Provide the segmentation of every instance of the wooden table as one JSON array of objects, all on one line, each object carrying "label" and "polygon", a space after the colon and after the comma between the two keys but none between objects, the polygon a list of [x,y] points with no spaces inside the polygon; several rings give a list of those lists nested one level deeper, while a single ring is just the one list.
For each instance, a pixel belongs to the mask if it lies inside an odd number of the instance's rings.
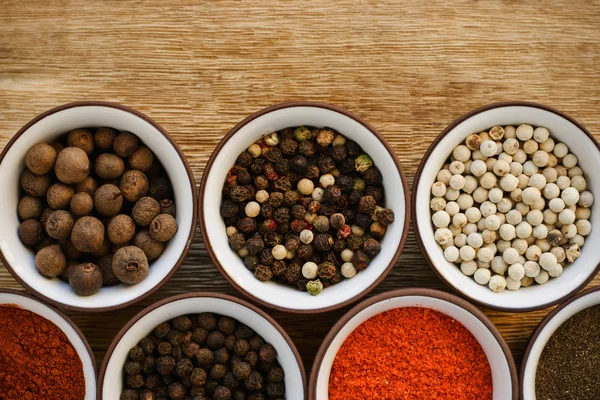
[{"label": "wooden table", "polygon": [[[310,0],[299,2],[278,2],[274,0],[180,2],[170,1],[4,1],[0,8],[0,149],[21,126],[43,111],[63,103],[86,99],[115,101],[136,108],[158,121],[173,137],[186,154],[199,184],[207,158],[222,136],[241,119],[262,107],[292,99],[325,101],[348,109],[365,118],[387,138],[400,158],[411,184],[422,154],[439,132],[456,117],[478,106],[503,100],[529,100],[551,105],[575,117],[600,139],[600,3],[583,0],[539,1],[390,1]],[[212,266],[198,231],[192,249],[180,271],[156,294],[134,306],[108,314],[68,313],[83,331],[94,350],[99,364],[115,333],[140,309],[158,300],[177,293],[207,290],[239,295]],[[317,348],[330,327],[348,308],[314,317],[268,311],[290,333],[309,371]],[[428,267],[411,231],[406,248],[394,270],[372,294],[402,287],[429,287],[449,291]],[[519,363],[530,333],[549,310],[520,314],[484,310],[499,327]],[[20,288],[6,270],[0,265],[0,287]],[[600,276],[591,285],[600,285]]]}]

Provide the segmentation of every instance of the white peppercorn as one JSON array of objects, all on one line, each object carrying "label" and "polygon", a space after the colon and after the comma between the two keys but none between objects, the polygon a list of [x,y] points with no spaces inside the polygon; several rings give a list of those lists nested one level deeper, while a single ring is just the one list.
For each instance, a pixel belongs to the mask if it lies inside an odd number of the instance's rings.
[{"label": "white peppercorn", "polygon": [[581,253],[578,245],[576,244],[572,244],[566,251],[566,257],[569,262],[573,262],[578,258],[580,257]]},{"label": "white peppercorn", "polygon": [[559,189],[558,185],[557,185],[553,183],[547,183],[544,187],[542,191],[542,193],[545,198],[550,200],[558,197],[560,193],[560,189]]},{"label": "white peppercorn", "polygon": [[457,202],[452,201],[446,203],[446,207],[443,209],[450,215],[448,216],[452,217],[458,213],[460,212],[460,208]]},{"label": "white peppercorn", "polygon": [[569,188],[564,189],[561,194],[561,198],[567,206],[574,205],[579,201],[579,196],[580,198],[579,192],[576,188],[572,187],[567,187]]},{"label": "white peppercorn", "polygon": [[527,249],[525,253],[525,256],[527,260],[534,261],[538,261],[542,253],[541,249],[536,245],[532,243]]},{"label": "white peppercorn", "polygon": [[529,185],[529,176],[525,175],[526,174],[522,174],[517,177],[518,181],[518,183],[517,188],[524,189],[528,187]]},{"label": "white peppercorn", "polygon": [[506,289],[513,291],[514,291],[518,290],[521,286],[521,280],[515,280],[509,276],[505,278],[506,284]]},{"label": "white peppercorn", "polygon": [[586,236],[590,234],[592,228],[591,224],[588,220],[582,219],[578,220],[575,225],[577,229],[577,233],[582,236]]},{"label": "white peppercorn", "polygon": [[515,138],[509,138],[504,141],[502,145],[503,149],[503,151],[509,155],[513,156],[513,160],[515,155],[519,149],[520,144],[519,143]]},{"label": "white peppercorn", "polygon": [[546,206],[546,202],[543,197],[540,196],[530,207],[531,210],[544,210]]},{"label": "white peppercorn", "polygon": [[515,138],[516,136],[516,129],[514,126],[510,126],[510,125],[504,127],[505,134],[504,135],[505,139],[508,138]]},{"label": "white peppercorn", "polygon": [[523,190],[522,197],[522,202],[527,205],[531,205],[535,203],[541,196],[541,193],[539,189],[534,187],[528,187]]},{"label": "white peppercorn", "polygon": [[534,278],[538,275],[540,271],[540,267],[538,263],[534,261],[527,261],[524,265],[524,275],[528,277]]},{"label": "white peppercorn", "polygon": [[583,172],[581,168],[577,166],[574,167],[569,169],[568,170],[567,176],[572,179],[576,176],[580,176],[583,175]]},{"label": "white peppercorn", "polygon": [[466,162],[470,157],[471,155],[471,151],[467,146],[463,145],[458,145],[453,151],[452,155],[454,159],[462,162]]},{"label": "white peppercorn", "polygon": [[480,136],[476,134],[471,134],[466,138],[465,142],[467,147],[471,150],[476,150],[480,147],[482,140]]},{"label": "white peppercorn", "polygon": [[452,262],[456,262],[457,259],[458,261],[459,255],[459,250],[457,247],[453,246],[448,246],[444,251],[444,256],[447,261]]},{"label": "white peppercorn", "polygon": [[481,144],[479,148],[479,151],[486,157],[492,157],[496,154],[497,148],[496,142],[495,142],[491,140],[484,140]]},{"label": "white peppercorn", "polygon": [[479,183],[484,189],[488,189],[488,190],[492,188],[496,185],[497,180],[496,176],[492,173],[490,172],[486,172],[480,179]]},{"label": "white peppercorn", "polygon": [[461,213],[456,213],[452,218],[452,224],[453,226],[461,228],[465,226],[468,222],[466,217],[465,214]]},{"label": "white peppercorn", "polygon": [[484,161],[480,160],[475,160],[471,165],[471,172],[474,176],[479,177],[483,176],[487,171],[487,166]]},{"label": "white peppercorn", "polygon": [[521,202],[516,203],[515,207],[515,211],[516,210],[521,213],[522,216],[526,216],[530,209],[529,205],[528,205],[521,201]]},{"label": "white peppercorn", "polygon": [[476,223],[480,220],[482,215],[480,210],[478,208],[474,207],[470,207],[465,210],[465,213],[464,213],[466,217],[468,222],[472,223]]},{"label": "white peppercorn", "polygon": [[476,262],[472,260],[467,260],[469,261],[464,261],[460,263],[460,268],[463,274],[469,276],[473,275],[478,268]]},{"label": "white peppercorn", "polygon": [[537,239],[543,239],[547,237],[548,235],[548,229],[545,225],[541,224],[539,225],[534,227],[532,234],[533,237]]},{"label": "white peppercorn", "polygon": [[521,212],[516,209],[514,209],[509,211],[506,215],[506,221],[508,224],[515,225],[519,224],[522,220],[523,216]]},{"label": "white peppercorn", "polygon": [[535,140],[531,139],[523,143],[523,150],[524,150],[526,154],[531,155],[535,153],[538,149],[538,144]]},{"label": "white peppercorn", "polygon": [[315,187],[311,195],[312,199],[319,202],[323,200],[324,191],[323,189],[319,187]]},{"label": "white peppercorn", "polygon": [[343,262],[349,262],[351,261],[354,254],[355,253],[351,250],[349,249],[345,249],[341,252],[340,256]]},{"label": "white peppercorn", "polygon": [[485,218],[484,218],[480,220],[476,223],[477,227],[477,230],[480,231],[484,230],[486,229],[485,224]]},{"label": "white peppercorn", "polygon": [[561,224],[565,225],[569,224],[573,224],[575,220],[575,214],[572,210],[568,209],[563,209],[558,215],[558,220]]},{"label": "white peppercorn", "polygon": [[483,239],[481,234],[477,232],[472,232],[474,233],[470,233],[467,237],[467,244],[471,247],[475,249],[476,249],[480,248],[483,244]]},{"label": "white peppercorn", "polygon": [[487,168],[487,172],[493,172],[493,168],[495,164],[497,161],[497,159],[492,157],[485,160],[486,168]]},{"label": "white peppercorn", "polygon": [[533,161],[529,160],[530,161],[526,161],[523,165],[523,174],[530,176],[538,172],[539,170],[538,166],[533,163]]},{"label": "white peppercorn", "polygon": [[568,169],[570,169],[576,166],[578,161],[577,157],[574,154],[570,153],[568,154],[562,158],[562,164]]},{"label": "white peppercorn", "polygon": [[547,271],[548,275],[551,277],[555,278],[561,275],[563,271],[563,269],[562,265],[558,264],[553,265],[552,268]]},{"label": "white peppercorn", "polygon": [[503,252],[502,255],[503,260],[509,265],[511,265],[518,262],[519,260],[519,253],[516,248],[510,247]]},{"label": "white peppercorn", "polygon": [[437,175],[437,181],[441,182],[446,185],[448,185],[450,179],[453,174],[447,169],[443,169],[439,171]]},{"label": "white peppercorn", "polygon": [[[497,252],[497,247],[495,243],[487,243],[481,248],[488,248],[492,250],[494,256]],[[496,232],[491,231],[494,233]],[[484,233],[486,232],[485,230]],[[483,232],[482,235],[483,237]],[[485,244],[485,239],[484,242]]]},{"label": "white peppercorn", "polygon": [[448,187],[446,193],[446,195],[444,196],[446,200],[453,201],[457,200],[460,194],[460,190],[456,190],[450,187]]},{"label": "white peppercorn", "polygon": [[318,267],[316,263],[310,261],[305,263],[302,267],[302,275],[307,279],[312,279],[316,278],[318,271]]},{"label": "white peppercorn", "polygon": [[534,130],[533,135],[534,140],[535,140],[540,143],[542,143],[546,142],[549,138],[549,132],[546,128],[542,127],[539,127]]},{"label": "white peppercorn", "polygon": [[459,206],[460,210],[465,210],[473,206],[474,202],[473,198],[470,194],[462,193],[457,199],[456,201]]},{"label": "white peppercorn", "polygon": [[279,137],[277,133],[275,132],[265,136],[264,138],[264,142],[267,146],[271,146],[272,147],[277,145],[278,143],[279,145]]},{"label": "white peppercorn", "polygon": [[309,244],[313,241],[314,237],[313,231],[305,229],[300,232],[299,238],[301,242],[305,244]]},{"label": "white peppercorn", "polygon": [[539,264],[544,270],[548,270],[558,263],[556,256],[553,253],[549,252],[543,252],[539,259]]},{"label": "white peppercorn", "polygon": [[536,245],[543,251],[541,252],[546,252],[550,250],[552,246],[550,244],[547,239],[539,239],[535,241],[535,245]]},{"label": "white peppercorn", "polygon": [[319,182],[323,188],[326,188],[328,186],[335,184],[335,178],[330,174],[324,174],[319,178]]},{"label": "white peppercorn", "polygon": [[489,200],[494,203],[498,203],[503,197],[503,192],[501,189],[497,188],[493,188],[489,191],[488,196]]},{"label": "white peppercorn", "polygon": [[546,182],[549,183],[553,183],[557,181],[558,177],[558,175],[556,169],[552,167],[547,167],[542,170],[542,175],[546,178]]},{"label": "white peppercorn", "polygon": [[503,276],[499,275],[495,275],[490,278],[488,285],[488,286],[492,291],[497,292],[501,292],[506,288],[506,284],[507,284],[506,280]]},{"label": "white peppercorn", "polygon": [[451,172],[456,175],[457,174],[462,174],[465,170],[465,165],[463,162],[459,161],[454,161],[450,164],[449,168],[450,172]]},{"label": "white peppercorn", "polygon": [[[550,153],[548,153],[548,158],[549,156],[548,162],[546,165],[546,167],[553,168],[557,167],[558,163],[558,159],[554,154]],[[558,174],[557,175],[558,177]]]},{"label": "white peppercorn", "polygon": [[541,270],[538,275],[534,277],[535,282],[536,282],[541,285],[546,283],[547,282],[549,278],[549,274],[544,270]]},{"label": "white peppercorn", "polygon": [[356,270],[355,266],[350,262],[346,262],[341,266],[340,270],[341,274],[346,278],[351,278],[355,276],[357,271]]},{"label": "white peppercorn", "polygon": [[461,233],[462,233],[462,228],[456,227],[452,225],[451,224],[448,228],[452,233],[453,236],[455,236]]},{"label": "white peppercorn", "polygon": [[450,222],[450,218],[449,214],[445,211],[438,211],[433,215],[432,220],[434,225],[439,228],[447,227],[448,226]]},{"label": "white peppercorn", "polygon": [[576,236],[577,234],[577,229],[575,225],[573,224],[566,224],[561,227],[561,234],[562,232],[564,238],[566,239],[570,239]]},{"label": "white peppercorn", "polygon": [[483,217],[487,217],[493,215],[497,212],[497,206],[493,203],[489,201],[484,201],[480,206],[480,210]]},{"label": "white peppercorn", "polygon": [[454,241],[455,246],[460,247],[466,245],[467,241],[467,235],[462,233],[460,233],[456,235],[455,234]]},{"label": "white peppercorn", "polygon": [[[549,203],[549,210],[555,213],[558,213],[562,211],[565,207],[565,205],[564,201],[560,198],[556,197],[556,198],[551,199]],[[553,223],[556,221],[552,222]]]},{"label": "white peppercorn", "polygon": [[528,287],[532,285],[534,281],[535,280],[531,277],[525,276],[521,279],[521,286],[524,287]]},{"label": "white peppercorn", "polygon": [[578,176],[574,176],[571,180],[571,187],[574,188],[580,192],[582,192],[586,190],[587,189],[587,185],[586,181],[584,177],[580,175],[576,175]]},{"label": "white peppercorn", "polygon": [[358,236],[364,236],[365,234],[365,229],[356,225],[351,225],[351,233]]},{"label": "white peppercorn", "polygon": [[247,248],[245,247],[242,248],[238,250],[238,255],[243,258],[247,257],[249,254],[249,252]]},{"label": "white peppercorn", "polygon": [[532,227],[530,223],[526,221],[523,221],[517,225],[516,228],[516,236],[523,239],[528,237],[531,235],[532,231]]},{"label": "white peppercorn", "polygon": [[491,248],[485,247],[481,247],[477,252],[477,258],[483,262],[490,262],[493,260],[494,256],[494,252]]},{"label": "white peppercorn", "polygon": [[449,229],[445,228],[440,228],[435,231],[434,235],[435,241],[441,245],[443,245],[447,243],[451,240],[452,240],[453,236],[452,232]]},{"label": "white peppercorn", "polygon": [[504,261],[503,256],[495,256],[490,263],[492,271],[493,271],[498,274],[503,275],[506,271],[508,268],[508,264]]},{"label": "white peppercorn", "polygon": [[441,197],[435,197],[430,200],[430,206],[431,210],[436,211],[444,210],[447,204],[445,199]]},{"label": "white peppercorn", "polygon": [[516,189],[510,192],[510,197],[513,201],[517,202],[521,202],[522,200],[522,189],[518,188],[516,188]]},{"label": "white peppercorn", "polygon": [[508,174],[508,175],[502,177],[499,184],[501,189],[507,192],[511,192],[517,189],[519,182],[518,178],[512,174]]},{"label": "white peppercorn", "polygon": [[576,234],[576,235],[569,239],[568,243],[571,244],[575,244],[581,247],[583,246],[585,242],[585,238],[581,235],[580,234]]},{"label": "white peppercorn", "polygon": [[501,222],[497,215],[493,214],[495,215],[490,215],[485,218],[485,225],[486,229],[493,230],[493,231],[498,230],[501,224]]},{"label": "white peppercorn", "polygon": [[[581,207],[577,207],[575,212],[577,220],[578,219],[585,219],[585,220],[589,219],[591,215],[591,211],[590,208],[583,206]],[[580,200],[581,202],[581,197]]]},{"label": "white peppercorn", "polygon": [[[578,204],[582,207],[591,207],[594,201],[594,197],[592,193],[588,191],[585,191],[580,194]],[[585,219],[589,219],[589,215],[588,218],[583,218]]]},{"label": "white peppercorn", "polygon": [[470,261],[474,259],[476,254],[475,250],[471,246],[467,245],[462,247],[461,247],[459,251],[460,258],[465,261]]},{"label": "white peppercorn", "polygon": [[226,228],[226,235],[229,237],[233,236],[234,234],[238,233],[238,229],[237,228],[233,226],[230,226]]},{"label": "white peppercorn", "polygon": [[527,215],[526,218],[528,223],[533,227],[537,226],[543,223],[543,215],[542,211],[538,210],[530,210]]},{"label": "white peppercorn", "polygon": [[472,194],[473,199],[478,203],[482,203],[486,201],[488,199],[488,195],[489,191],[481,186],[474,190]]},{"label": "white peppercorn", "polygon": [[476,178],[472,176],[469,175],[465,177],[465,184],[462,190],[466,193],[469,194],[473,193],[476,188],[477,190],[478,184],[478,182]]},{"label": "white peppercorn", "polygon": [[497,204],[497,208],[498,212],[500,212],[504,214],[508,212],[512,209],[513,205],[513,203],[510,199],[503,197]]},{"label": "white peppercorn", "polygon": [[261,208],[258,202],[251,201],[246,204],[245,209],[245,213],[248,217],[253,218],[257,217],[260,213]]},{"label": "white peppercorn", "polygon": [[501,225],[498,232],[500,236],[503,240],[509,241],[513,240],[516,236],[516,230],[514,226],[510,224],[504,224],[502,225]]},{"label": "white peppercorn", "polygon": [[523,141],[527,141],[533,137],[534,130],[532,126],[528,124],[522,124],[517,127],[516,132],[516,136],[519,140]]},{"label": "white peppercorn", "polygon": [[[520,256],[521,256],[525,254],[528,247],[528,243],[525,239],[519,238],[515,238],[511,243],[511,247],[516,250],[519,255]],[[524,263],[525,261],[521,262]]]},{"label": "white peppercorn", "polygon": [[252,156],[253,158],[257,158],[258,157],[262,154],[262,150],[260,146],[258,144],[254,143],[255,144],[250,145],[247,150]]},{"label": "white peppercorn", "polygon": [[271,251],[272,256],[277,260],[283,260],[285,257],[286,259],[287,251],[285,247],[286,246],[281,245],[275,245]]},{"label": "white peppercorn", "polygon": [[525,163],[525,162],[527,159],[527,155],[523,149],[519,149],[511,156],[513,157],[513,161],[515,161],[521,164]]},{"label": "white peppercorn", "polygon": [[478,228],[476,224],[469,223],[463,227],[462,232],[467,235],[474,232],[477,232]]},{"label": "white peppercorn", "polygon": [[509,277],[520,282],[520,279],[524,276],[525,276],[524,270],[524,266],[518,263],[511,265],[508,269],[508,273]]},{"label": "white peppercorn", "polygon": [[487,285],[491,277],[491,273],[489,269],[482,268],[478,268],[473,275],[476,282],[481,285]]}]

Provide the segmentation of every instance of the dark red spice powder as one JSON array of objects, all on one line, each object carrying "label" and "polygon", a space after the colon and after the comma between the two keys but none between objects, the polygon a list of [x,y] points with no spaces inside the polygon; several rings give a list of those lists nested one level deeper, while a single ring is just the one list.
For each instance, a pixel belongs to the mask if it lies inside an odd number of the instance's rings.
[{"label": "dark red spice powder", "polygon": [[77,353],[64,333],[56,325],[44,318],[30,311],[13,306],[0,306],[0,400],[38,400],[42,399],[69,400],[81,400],[85,398],[85,382],[82,363]]},{"label": "dark red spice powder", "polygon": [[420,400],[427,399],[462,400],[485,400],[493,398],[491,371],[485,353],[475,338],[461,323],[442,313],[431,309],[419,307],[407,307],[390,310],[377,315],[364,322],[345,340],[334,361],[329,382],[329,400],[375,399],[401,399]]}]

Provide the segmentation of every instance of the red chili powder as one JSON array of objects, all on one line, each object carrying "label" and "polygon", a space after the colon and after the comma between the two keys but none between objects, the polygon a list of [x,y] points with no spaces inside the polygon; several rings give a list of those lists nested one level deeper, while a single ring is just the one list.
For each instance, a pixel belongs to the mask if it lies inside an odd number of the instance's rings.
[{"label": "red chili powder", "polygon": [[329,400],[374,399],[402,399],[419,400],[428,399],[461,400],[481,400],[492,399],[492,379],[490,367],[483,349],[470,332],[460,323],[445,314],[431,309],[418,307],[407,307],[390,310],[377,315],[364,322],[346,339],[335,358],[329,381]]}]

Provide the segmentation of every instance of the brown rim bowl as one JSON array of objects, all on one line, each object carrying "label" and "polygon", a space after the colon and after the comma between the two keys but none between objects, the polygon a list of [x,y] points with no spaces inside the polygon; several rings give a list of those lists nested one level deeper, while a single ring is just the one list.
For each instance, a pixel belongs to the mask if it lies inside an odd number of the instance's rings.
[{"label": "brown rim bowl", "polygon": [[[199,208],[200,227],[208,253],[223,275],[236,289],[260,304],[277,309],[297,313],[313,313],[329,311],[351,303],[363,296],[380,283],[393,267],[399,257],[407,238],[409,223],[409,192],[407,182],[399,162],[392,148],[374,128],[359,117],[339,107],[317,102],[289,102],[272,106],[259,111],[246,118],[229,131],[216,148],[208,161],[200,187]],[[357,142],[367,154],[372,155],[376,166],[382,171],[386,205],[395,211],[395,222],[389,226],[382,242],[382,251],[371,263],[367,269],[360,272],[353,278],[327,288],[315,296],[275,282],[261,282],[245,267],[242,259],[229,247],[225,224],[220,215],[221,192],[227,173],[240,153],[266,134],[286,128],[301,125],[321,127],[326,126]]]},{"label": "brown rim bowl", "polygon": [[[196,223],[196,194],[193,174],[182,152],[165,130],[149,117],[131,108],[113,103],[94,101],[84,101],[59,106],[36,117],[19,130],[8,143],[0,156],[0,178],[5,188],[0,196],[0,202],[3,206],[0,215],[4,228],[0,232],[0,258],[13,277],[34,295],[54,305],[78,311],[107,311],[125,307],[142,299],[156,291],[177,271],[188,251],[194,235]],[[119,285],[101,288],[96,294],[89,296],[79,296],[72,291],[68,284],[56,278],[50,279],[43,277],[36,269],[33,251],[23,245],[20,241],[17,233],[19,224],[17,210],[20,188],[19,178],[25,166],[25,155],[33,144],[50,142],[64,133],[76,128],[109,126],[118,130],[132,132],[151,149],[164,166],[174,190],[177,213],[178,232],[167,244],[161,256],[150,264],[150,273],[146,279],[137,285]]]},{"label": "brown rim bowl", "polygon": [[125,325],[117,335],[109,347],[100,371],[98,382],[98,399],[105,399],[110,400],[119,398],[123,387],[123,366],[129,350],[154,329],[158,324],[181,315],[208,312],[229,316],[248,326],[274,346],[278,354],[277,359],[285,373],[286,400],[304,400],[306,395],[306,376],[302,361],[296,348],[292,341],[280,325],[266,313],[258,308],[246,302],[231,296],[215,293],[199,292],[173,296],[158,302],[142,310]]},{"label": "brown rim bowl", "polygon": [[422,307],[434,309],[447,315],[459,322],[469,330],[480,344],[485,352],[492,371],[493,395],[493,400],[511,400],[517,398],[518,390],[518,381],[517,370],[510,349],[497,328],[481,311],[466,301],[454,295],[432,289],[417,288],[413,289],[402,289],[386,292],[363,301],[346,313],[331,329],[318,350],[311,373],[309,385],[309,400],[328,400],[328,384],[332,366],[336,355],[346,339],[358,326],[373,316],[392,309],[404,307]]},{"label": "brown rim bowl", "polygon": [[[415,177],[412,195],[412,219],[419,246],[433,270],[447,285],[462,295],[484,306],[494,309],[513,312],[524,312],[546,308],[562,301],[575,293],[589,283],[600,269],[600,252],[594,250],[592,245],[600,240],[600,229],[594,228],[585,239],[588,244],[583,245],[581,258],[566,266],[561,276],[551,279],[543,285],[536,284],[513,291],[505,290],[499,293],[492,292],[486,285],[479,285],[472,277],[464,275],[456,265],[447,261],[444,257],[443,251],[434,239],[434,232],[429,205],[432,184],[436,181],[437,173],[447,161],[451,151],[470,134],[488,130],[492,126],[499,125],[503,126],[510,125],[517,126],[523,123],[546,127],[550,132],[550,137],[567,145],[572,153],[578,157],[578,164],[583,169],[589,189],[597,199],[600,194],[600,177],[590,174],[600,169],[600,147],[592,135],[579,123],[564,113],[543,105],[527,102],[506,102],[493,104],[476,109],[460,117],[443,130],[430,146],[422,160]],[[592,227],[596,227],[600,221],[600,210],[597,202],[592,205],[592,211],[590,220]]]},{"label": "brown rim bowl", "polygon": [[[590,307],[595,306],[600,304],[600,287],[594,287],[586,290],[569,299],[556,308],[542,320],[532,335],[528,345],[522,362],[519,380],[520,382],[520,395],[521,400],[536,400],[535,387],[535,380],[538,363],[541,355],[549,339],[562,324],[576,314]],[[555,372],[560,374],[560,368]],[[580,356],[573,353],[574,357]]]},{"label": "brown rim bowl", "polygon": [[81,361],[85,380],[86,391],[85,400],[92,400],[96,399],[96,361],[92,350],[83,334],[79,329],[65,314],[51,306],[45,304],[36,298],[21,291],[0,288],[0,306],[15,306],[32,312],[46,319],[58,327],[66,336],[77,353]]}]

